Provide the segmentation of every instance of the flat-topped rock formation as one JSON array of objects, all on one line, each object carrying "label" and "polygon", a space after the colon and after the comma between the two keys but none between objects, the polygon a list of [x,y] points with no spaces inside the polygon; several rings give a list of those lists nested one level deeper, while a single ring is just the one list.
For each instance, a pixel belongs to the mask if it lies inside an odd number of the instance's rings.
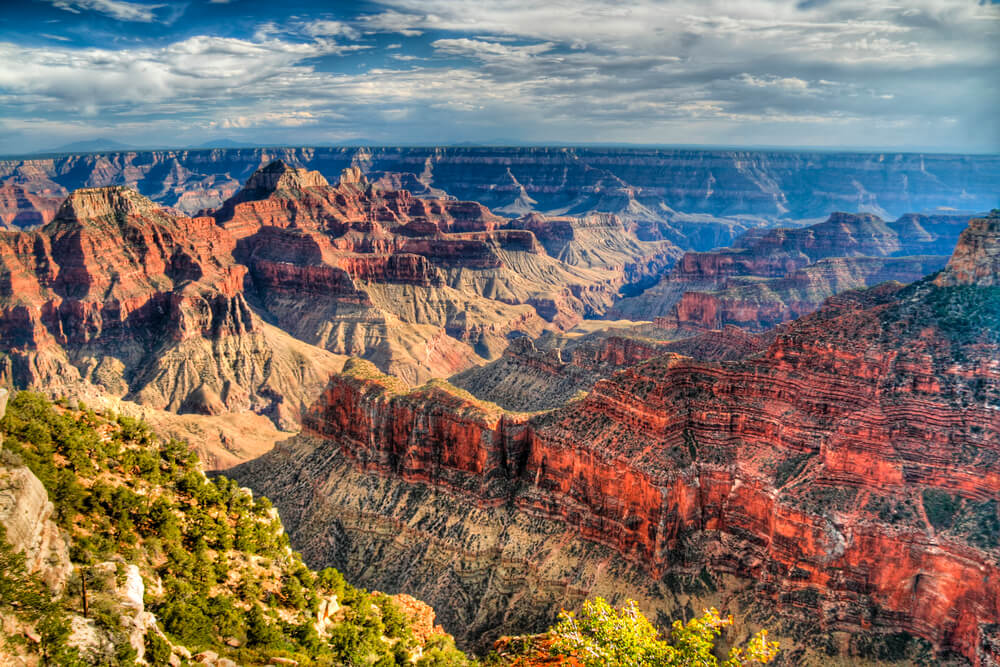
[{"label": "flat-topped rock formation", "polygon": [[248,269],[234,260],[235,239],[209,217],[189,218],[170,214],[131,189],[115,187],[80,189],[68,197],[53,220],[36,232],[3,232],[0,236],[0,373],[6,385],[42,388],[54,394],[105,393],[164,410],[205,414],[247,410],[265,413],[281,426],[293,427],[301,410],[344,360],[299,342],[258,317],[246,301],[243,288]]},{"label": "flat-topped rock formation", "polygon": [[[561,330],[572,326],[583,317],[600,315],[615,299],[619,288],[655,276],[681,253],[668,241],[641,241],[616,219],[608,218],[597,236],[584,232],[572,242],[586,261],[550,252],[531,230],[494,214],[480,204],[449,199],[415,198],[405,191],[387,191],[373,187],[358,168],[348,168],[333,187],[319,175],[276,162],[265,167],[214,214],[217,223],[237,239],[235,257],[248,267],[253,298],[282,328],[301,339],[337,353],[363,356],[414,384],[454,373],[499,355],[514,334],[535,336],[547,329]],[[589,229],[589,221],[561,220],[560,224]]]},{"label": "flat-topped rock formation", "polygon": [[612,304],[620,288],[657,274],[681,253],[667,241],[641,241],[618,220],[609,216],[592,235],[590,221],[559,220],[570,228],[575,257],[553,257],[535,235],[474,202],[413,197],[405,191],[375,189],[358,168],[347,168],[335,186],[315,172],[276,161],[260,169],[219,210],[190,218],[165,209],[125,186],[84,187],[69,195],[51,221],[35,232],[0,232],[0,332],[3,336],[0,377],[16,386],[105,393],[167,411],[212,415],[249,410],[268,415],[280,427],[294,428],[301,412],[347,355],[362,356],[413,384],[450,375],[500,355],[512,336],[565,330],[586,316],[598,316]]}]

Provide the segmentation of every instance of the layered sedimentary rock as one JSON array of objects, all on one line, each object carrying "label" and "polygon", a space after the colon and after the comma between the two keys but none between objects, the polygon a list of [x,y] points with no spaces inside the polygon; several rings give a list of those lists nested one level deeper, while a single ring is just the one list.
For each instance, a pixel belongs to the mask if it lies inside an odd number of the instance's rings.
[{"label": "layered sedimentary rock", "polygon": [[[838,210],[872,211],[886,218],[943,206],[975,211],[996,207],[1000,162],[996,156],[909,154],[814,153],[708,150],[566,148],[305,148],[188,150],[110,153],[0,161],[0,185],[22,187],[25,194],[7,216],[27,223],[52,214],[56,208],[41,195],[89,186],[128,185],[160,203],[192,213],[219,205],[260,167],[276,159],[317,171],[334,182],[344,168],[358,166],[388,188],[438,197],[444,192],[461,199],[481,202],[500,214],[518,216],[530,211],[577,215],[600,210],[651,223],[647,229],[670,240],[691,239],[690,249],[702,250],[731,243],[734,235],[754,224],[750,216],[820,218]],[[740,216],[720,221],[709,216]]]},{"label": "layered sedimentary rock", "polygon": [[751,334],[734,326],[696,333],[680,332],[672,322],[666,325],[644,324],[600,330],[587,335],[547,335],[533,341],[525,337],[514,339],[498,360],[467,370],[448,379],[453,385],[509,410],[532,411],[551,409],[583,396],[600,380],[624,368],[670,352],[676,352],[705,361],[735,360],[764,349],[769,337]]},{"label": "layered sedimentary rock", "polygon": [[440,605],[443,620],[466,641],[492,639],[498,627],[525,628],[586,595],[629,592],[650,612],[673,614],[710,599],[767,623],[798,645],[786,654],[792,661],[841,652],[883,659],[942,660],[956,654],[977,665],[995,664],[1000,606],[1000,300],[995,283],[996,217],[972,223],[948,268],[936,278],[833,296],[818,312],[778,328],[765,352],[728,362],[698,361],[672,353],[650,358],[598,382],[586,397],[537,416],[514,414],[439,384],[408,393],[391,381],[359,366],[332,381],[305,421],[304,437],[236,470],[236,476],[273,497],[297,545],[315,564],[335,564],[362,582],[385,589],[403,588]]},{"label": "layered sedimentary rock", "polygon": [[6,185],[0,187],[0,221],[5,227],[14,229],[32,227],[50,222],[59,206],[65,197],[67,192],[62,187],[34,187],[30,185]]},{"label": "layered sedimentary rock", "polygon": [[780,278],[762,279],[752,276],[725,279],[714,289],[698,289],[683,292],[666,317],[678,328],[713,329],[733,325],[753,331],[762,331],[814,311],[828,297],[849,290],[862,288],[889,281],[909,283],[942,267],[947,256],[918,256],[894,258],[845,257],[825,259]]},{"label": "layered sedimentary rock", "polygon": [[892,222],[885,222],[875,215],[836,213],[820,224],[794,229],[750,230],[730,247],[710,251],[686,253],[660,282],[638,296],[625,299],[614,307],[611,314],[639,319],[670,317],[678,327],[716,328],[730,324],[761,331],[813,311],[828,297],[846,290],[866,287],[891,280],[907,283],[943,267],[968,219],[961,216],[927,216],[908,214]]},{"label": "layered sedimentary rock", "polygon": [[[37,231],[0,233],[0,338],[3,350],[0,378],[11,385],[96,398],[107,394],[159,410],[209,416],[252,411],[268,416],[280,429],[295,428],[303,406],[312,401],[346,354],[362,356],[413,384],[461,371],[500,354],[512,336],[563,330],[610,307],[620,289],[655,276],[681,253],[667,241],[642,241],[617,218],[559,219],[574,251],[561,259],[549,254],[533,233],[473,202],[413,197],[408,191],[375,189],[357,167],[347,168],[333,187],[322,175],[277,161],[258,170],[219,210],[192,218],[169,212],[126,186],[80,188],[66,199],[55,218]],[[540,232],[551,225],[545,218],[532,223]]]},{"label": "layered sedimentary rock", "polygon": [[[580,253],[592,253],[585,262],[549,254],[532,231],[493,214],[480,204],[449,199],[418,199],[406,192],[373,188],[358,167],[346,169],[334,187],[318,174],[277,161],[256,172],[241,191],[214,213],[217,223],[237,239],[235,256],[249,268],[249,285],[255,301],[283,328],[300,339],[335,352],[361,356],[414,384],[450,374],[499,355],[513,334],[535,336],[547,329],[566,329],[585,316],[599,315],[610,306],[620,288],[659,273],[680,253],[669,241],[640,241],[615,218],[602,221],[603,234],[586,233],[574,242]],[[592,226],[588,220],[562,219],[559,223],[586,230]]]},{"label": "layered sedimentary rock", "polygon": [[256,317],[243,295],[246,268],[234,261],[235,239],[208,217],[190,218],[171,215],[132,190],[114,187],[79,189],[64,202],[54,220],[36,232],[7,232],[0,235],[0,372],[6,385],[42,388],[54,394],[107,393],[166,410],[204,414],[248,410],[266,414],[278,424],[292,426],[302,408],[344,360],[308,346]]},{"label": "layered sedimentary rock", "polygon": [[966,230],[960,235],[955,251],[948,263],[947,268],[935,281],[940,286],[972,285],[977,286],[997,286],[1000,279],[1000,215],[995,209],[990,217],[972,220]]}]

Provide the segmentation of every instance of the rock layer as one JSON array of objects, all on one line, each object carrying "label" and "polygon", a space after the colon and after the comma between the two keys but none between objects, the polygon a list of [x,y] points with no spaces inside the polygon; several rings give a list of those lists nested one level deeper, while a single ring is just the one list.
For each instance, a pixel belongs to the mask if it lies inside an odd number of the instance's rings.
[{"label": "rock layer", "polygon": [[733,324],[759,332],[813,311],[828,297],[846,290],[863,288],[887,281],[911,282],[944,266],[968,218],[960,216],[927,216],[908,214],[890,223],[871,214],[835,213],[822,223],[798,229],[751,230],[738,239],[733,246],[705,252],[687,252],[660,282],[640,295],[620,301],[610,314],[638,319],[670,318],[677,327],[715,328]]},{"label": "rock layer", "polygon": [[[275,161],[255,174],[241,191],[214,213],[217,223],[238,239],[235,256],[249,268],[249,285],[255,301],[283,328],[302,340],[337,353],[362,356],[414,384],[450,374],[499,355],[513,335],[537,335],[544,330],[568,328],[585,316],[599,315],[611,305],[619,288],[657,274],[680,253],[667,241],[640,241],[615,218],[601,219],[597,235],[586,231],[594,226],[589,220],[559,219],[569,232],[578,251],[586,260],[549,254],[531,230],[495,215],[479,204],[448,199],[418,199],[406,192],[375,189],[357,167],[345,170],[335,187],[319,175]],[[536,229],[549,224],[539,219]]]},{"label": "rock layer", "polygon": [[[937,279],[841,294],[815,313],[779,328],[765,352],[734,362],[700,362],[675,354],[660,355],[599,381],[584,399],[536,416],[511,414],[443,386],[406,393],[368,370],[334,379],[305,422],[306,438],[235,470],[238,478],[268,492],[286,518],[294,540],[314,561],[342,566],[365,582],[385,587],[405,585],[433,603],[450,595],[450,620],[482,633],[494,623],[517,624],[516,606],[549,611],[554,597],[563,603],[645,573],[641,603],[654,612],[676,609],[684,577],[701,578],[743,612],[770,622],[809,651],[844,652],[882,658],[959,655],[978,665],[995,664],[1000,602],[1000,416],[1000,299],[990,275],[968,284],[968,266],[991,265],[995,219],[974,222],[948,269]],[[407,571],[365,567],[359,554],[407,553]],[[514,556],[510,570],[489,576],[490,564]],[[415,551],[397,545],[407,535],[429,546]],[[451,504],[474,508],[446,521]],[[601,574],[610,557],[622,563]]]},{"label": "rock layer", "polygon": [[[657,149],[549,148],[338,148],[306,147],[277,149],[219,149],[105,153],[0,161],[0,185],[12,188],[3,217],[17,224],[46,219],[58,205],[49,198],[85,186],[127,185],[158,202],[191,214],[203,208],[215,208],[259,168],[276,159],[318,171],[332,183],[346,167],[360,167],[381,183],[436,197],[445,192],[460,199],[482,202],[497,212],[516,216],[531,211],[577,215],[599,210],[650,222],[649,231],[676,242],[681,238],[697,239],[689,248],[701,250],[730,243],[735,235],[747,228],[745,216],[820,218],[838,210],[872,211],[886,218],[948,205],[961,210],[986,210],[996,206],[1000,174],[1000,159],[989,155],[880,154]],[[735,220],[705,219],[724,215],[741,216]]]},{"label": "rock layer", "polygon": [[53,220],[37,232],[6,232],[0,235],[0,335],[3,341],[0,374],[7,385],[43,388],[53,394],[106,392],[157,408],[200,414],[252,410],[266,414],[279,425],[292,426],[300,411],[344,360],[295,340],[257,317],[243,295],[246,268],[232,258],[237,242],[209,217],[189,218],[172,215],[127,188],[87,188],[71,194]]}]

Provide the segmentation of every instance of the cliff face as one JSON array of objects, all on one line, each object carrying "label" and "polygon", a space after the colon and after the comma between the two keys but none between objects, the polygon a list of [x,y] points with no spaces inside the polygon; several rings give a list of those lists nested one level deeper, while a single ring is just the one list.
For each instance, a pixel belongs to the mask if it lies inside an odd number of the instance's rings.
[{"label": "cliff face", "polygon": [[552,409],[584,395],[600,380],[622,369],[671,352],[676,352],[707,361],[735,360],[766,348],[767,337],[750,334],[736,327],[694,333],[686,332],[678,339],[672,323],[668,323],[669,329],[647,324],[610,328],[585,335],[548,336],[532,341],[526,337],[514,339],[498,360],[467,370],[448,379],[453,385],[509,410],[532,411]]},{"label": "cliff face", "polygon": [[[977,665],[995,664],[1000,601],[1000,506],[1000,422],[995,407],[1000,401],[1000,303],[992,275],[970,283],[968,266],[990,265],[996,234],[992,220],[975,222],[940,280],[847,293],[830,299],[819,311],[780,328],[765,351],[734,362],[706,362],[666,353],[599,381],[584,399],[536,416],[508,414],[455,391],[428,388],[409,395],[387,387],[387,380],[361,374],[334,380],[305,423],[305,438],[236,470],[237,478],[267,491],[287,518],[294,542],[315,562],[335,563],[373,586],[405,586],[432,601],[449,599],[456,608],[447,619],[488,637],[496,623],[529,625],[514,607],[543,611],[626,582],[650,611],[667,611],[701,599],[689,591],[695,579],[750,617],[764,618],[809,651],[903,659],[928,650],[930,656],[956,652]],[[407,569],[366,567],[361,554],[405,556]],[[452,505],[465,507],[454,521],[433,520]],[[430,546],[417,550],[405,545],[416,539]]]},{"label": "cliff face", "polygon": [[35,232],[0,232],[0,380],[17,387],[44,387],[54,394],[108,394],[160,410],[213,416],[250,410],[270,417],[279,428],[291,428],[347,354],[361,356],[414,384],[455,373],[499,355],[513,336],[564,330],[587,316],[598,316],[611,305],[619,289],[656,275],[681,252],[668,241],[639,241],[636,230],[613,216],[533,220],[534,228],[566,227],[566,243],[551,255],[533,233],[473,202],[413,197],[408,191],[375,189],[357,167],[347,168],[333,187],[321,174],[276,161],[258,170],[218,211],[192,218],[176,215],[123,185],[81,188],[68,197],[50,223]]},{"label": "cliff face", "polygon": [[956,249],[947,266],[947,270],[936,280],[936,284],[943,286],[968,285],[987,286],[997,286],[1000,275],[1000,215],[995,210],[990,217],[973,220],[965,231],[960,235]]},{"label": "cliff face", "polygon": [[36,232],[7,232],[0,236],[0,333],[3,339],[0,372],[6,385],[38,387],[54,393],[103,392],[162,409],[203,414],[252,410],[269,415],[278,425],[292,426],[301,408],[344,361],[294,340],[256,317],[242,293],[247,269],[234,260],[235,239],[208,217],[188,218],[170,214],[128,188],[79,189],[65,201],[53,221]]},{"label": "cliff face", "polygon": [[[500,354],[513,334],[536,336],[546,329],[563,329],[607,309],[622,286],[657,274],[680,253],[667,241],[641,241],[616,219],[603,220],[598,235],[583,233],[574,243],[586,260],[549,254],[532,231],[493,214],[480,204],[449,199],[416,199],[405,191],[384,191],[371,186],[358,168],[347,169],[334,187],[319,175],[275,161],[250,178],[246,186],[214,214],[218,224],[238,239],[234,255],[249,268],[249,285],[254,298],[282,328],[301,339],[334,352],[362,356],[414,384],[453,373]],[[590,229],[589,221],[565,218],[559,221],[571,228]]]},{"label": "cliff face", "polygon": [[676,242],[681,238],[698,239],[691,248],[701,250],[727,244],[744,228],[741,222],[697,219],[697,215],[817,218],[838,210],[867,210],[886,217],[943,206],[984,211],[997,205],[996,193],[1000,182],[1000,161],[994,156],[804,153],[755,151],[557,148],[300,148],[280,149],[183,150],[76,155],[0,161],[0,185],[10,188],[2,219],[18,225],[44,219],[55,211],[52,196],[86,186],[129,185],[158,202],[189,212],[217,207],[260,167],[276,159],[316,171],[333,183],[345,168],[358,166],[385,185],[439,198],[443,191],[459,199],[482,202],[498,213],[516,216],[533,211],[577,215],[600,210],[651,223],[647,231]]},{"label": "cliff face", "polygon": [[640,295],[622,300],[612,310],[612,315],[644,319],[667,316],[679,327],[716,328],[730,324],[760,331],[813,311],[827,298],[842,291],[867,287],[891,280],[908,283],[943,267],[968,219],[960,216],[925,216],[908,214],[890,223],[870,214],[835,213],[822,223],[798,229],[751,230],[738,239],[733,246],[705,252],[687,252],[660,282]]},{"label": "cliff face", "polygon": [[16,551],[24,554],[28,571],[36,573],[57,593],[62,591],[71,572],[68,541],[63,533],[53,521],[53,506],[44,487],[37,477],[26,467],[0,464],[0,522],[5,528],[6,539]]},{"label": "cliff face", "polygon": [[[2,449],[2,435],[0,435],[0,455],[4,456],[0,463],[0,524],[4,529],[6,540],[16,552],[23,553],[28,573],[37,573],[56,594],[61,593],[72,570],[69,557],[69,547],[67,537],[52,520],[54,508],[42,483],[27,467],[10,463]],[[4,416],[9,393],[0,387],[0,420]]]}]

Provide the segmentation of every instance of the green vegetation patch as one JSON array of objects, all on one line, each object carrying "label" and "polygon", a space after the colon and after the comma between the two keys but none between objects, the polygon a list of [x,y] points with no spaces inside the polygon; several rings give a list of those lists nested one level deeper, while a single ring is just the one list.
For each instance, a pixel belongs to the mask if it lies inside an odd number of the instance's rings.
[{"label": "green vegetation patch", "polygon": [[[273,657],[291,658],[301,665],[410,665],[419,648],[408,618],[390,597],[351,587],[336,570],[311,571],[290,547],[276,512],[267,498],[253,496],[225,477],[207,478],[199,469],[196,455],[178,440],[160,441],[143,422],[123,416],[55,406],[39,395],[22,391],[11,400],[1,425],[7,465],[22,460],[42,482],[55,506],[55,520],[71,537],[71,558],[76,567],[65,598],[50,610],[15,558],[0,548],[0,604],[34,615],[54,638],[64,631],[66,613],[82,614],[83,599],[88,598],[88,614],[106,629],[120,628],[121,613],[101,576],[110,561],[138,565],[146,585],[146,603],[171,641],[193,650],[212,650],[243,665],[264,665]],[[149,633],[147,643],[151,665],[166,665],[171,653],[169,643]],[[317,609],[334,599],[340,607],[321,636],[315,624]],[[447,638],[437,638],[434,655],[446,654],[453,665],[468,664]],[[124,636],[112,665],[134,665],[135,655]],[[428,658],[417,665],[440,664]],[[60,665],[75,664],[67,657]]]}]

